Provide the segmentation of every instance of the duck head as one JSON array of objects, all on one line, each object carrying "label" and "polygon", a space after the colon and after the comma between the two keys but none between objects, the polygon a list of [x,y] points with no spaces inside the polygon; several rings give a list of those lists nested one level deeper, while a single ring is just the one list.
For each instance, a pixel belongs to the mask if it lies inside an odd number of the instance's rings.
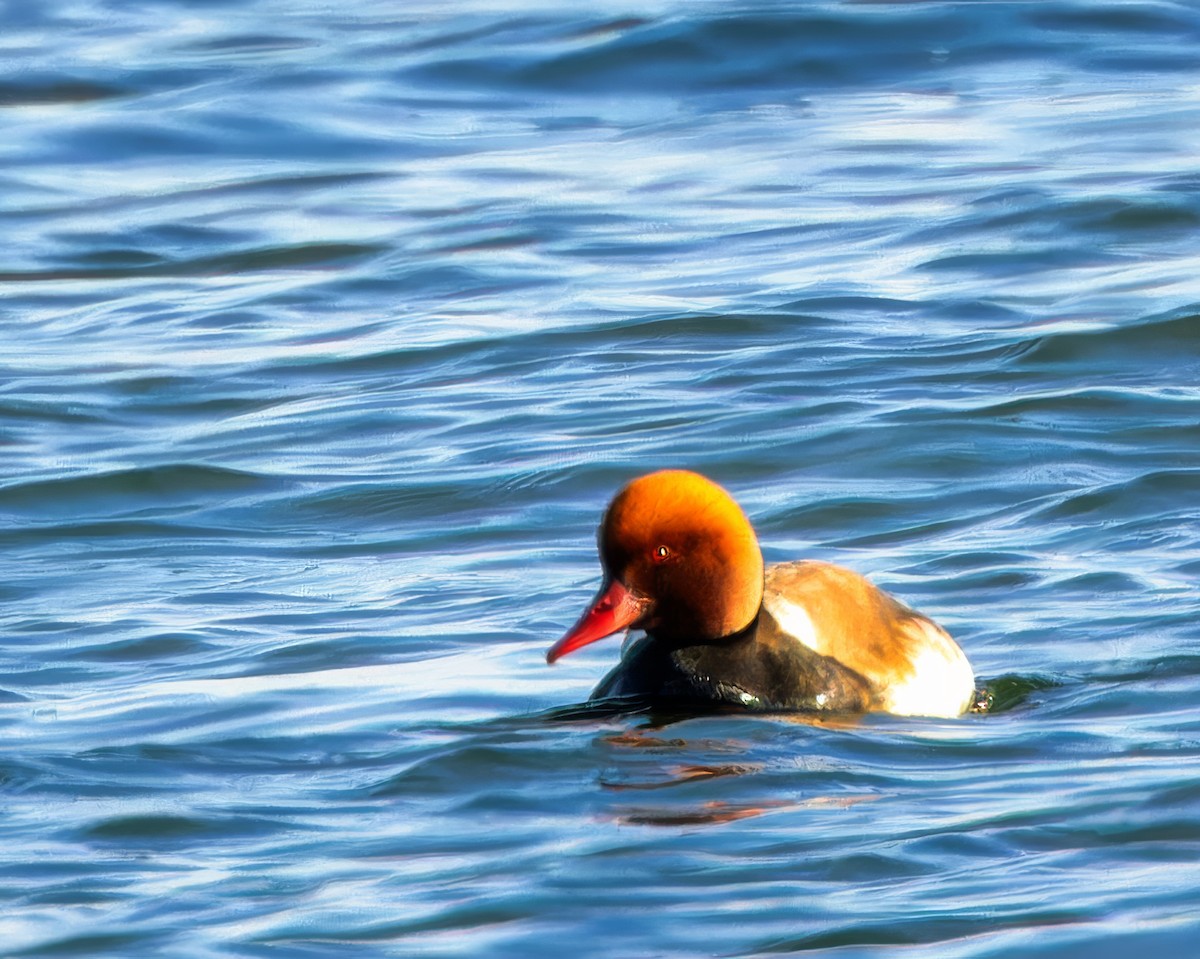
[{"label": "duck head", "polygon": [[639,628],[664,641],[699,642],[716,640],[744,630],[757,616],[763,596],[763,559],[753,528],[736,502],[722,487],[693,472],[667,469],[635,479],[618,492],[603,517],[597,538],[604,577],[598,594],[579,621],[547,653],[548,663],[601,638],[629,628]]}]

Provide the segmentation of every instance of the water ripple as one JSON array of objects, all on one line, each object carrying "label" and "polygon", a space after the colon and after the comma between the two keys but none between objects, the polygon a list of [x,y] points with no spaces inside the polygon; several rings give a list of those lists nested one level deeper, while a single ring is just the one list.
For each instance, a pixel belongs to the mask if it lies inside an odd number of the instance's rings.
[{"label": "water ripple", "polygon": [[[7,9],[0,64],[4,321],[0,323],[1,785],[5,946],[15,955],[378,956],[589,956],[933,953],[952,957],[1189,953],[1196,938],[1200,659],[1196,652],[1200,352],[1195,11],[1183,3],[691,5],[570,9],[543,0],[359,6],[350,15],[307,0],[274,5],[82,3]],[[611,493],[634,474],[671,465],[709,471],[746,505],[770,562],[812,556],[851,565],[946,624],[966,648],[991,708],[955,721],[892,717],[698,716],[586,699],[620,645],[600,642],[549,668],[542,657],[597,585],[596,524]]]}]

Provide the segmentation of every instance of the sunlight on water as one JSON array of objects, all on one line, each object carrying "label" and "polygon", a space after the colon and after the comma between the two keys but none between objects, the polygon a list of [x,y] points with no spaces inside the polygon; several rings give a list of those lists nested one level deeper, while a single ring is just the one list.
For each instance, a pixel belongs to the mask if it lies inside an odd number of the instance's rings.
[{"label": "sunlight on water", "polygon": [[[3,138],[0,360],[0,539],[4,551],[0,782],[5,945],[14,956],[506,956],[783,955],[1083,956],[1193,950],[1200,813],[1198,686],[1200,383],[1197,13],[1180,3],[595,5],[575,10],[536,0],[439,5],[191,4],[17,5],[0,31]],[[809,556],[850,565],[946,625],[964,646],[993,710],[956,719],[635,713],[585,700],[620,655],[615,637],[548,666],[544,657],[600,583],[594,530],[607,501],[631,475],[663,467],[697,468],[730,487],[754,522],[769,563]]]}]

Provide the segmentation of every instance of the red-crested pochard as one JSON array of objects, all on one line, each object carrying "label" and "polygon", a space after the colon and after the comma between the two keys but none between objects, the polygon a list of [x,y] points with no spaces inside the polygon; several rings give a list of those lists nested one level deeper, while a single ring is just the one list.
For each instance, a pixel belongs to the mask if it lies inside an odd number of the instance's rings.
[{"label": "red-crested pochard", "polygon": [[851,571],[826,562],[798,561],[765,568],[755,532],[740,507],[722,487],[691,471],[665,470],[635,479],[618,492],[604,515],[599,532],[599,549],[604,578],[596,599],[573,628],[547,652],[548,663],[603,637],[631,628],[645,630],[646,636],[626,649],[622,661],[601,681],[591,698],[635,697],[642,700],[729,704],[764,710],[885,711],[898,715],[958,717],[972,705],[975,691],[973,672],[963,652],[945,630]]}]

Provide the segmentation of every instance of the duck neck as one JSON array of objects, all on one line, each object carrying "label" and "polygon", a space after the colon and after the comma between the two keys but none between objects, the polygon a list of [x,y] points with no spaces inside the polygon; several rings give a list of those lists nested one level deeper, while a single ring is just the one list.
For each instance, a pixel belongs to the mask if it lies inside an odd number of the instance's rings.
[{"label": "duck neck", "polygon": [[647,635],[654,643],[663,648],[672,650],[693,647],[734,648],[742,644],[752,642],[757,634],[762,611],[760,604],[748,623],[739,629],[718,636],[708,637],[698,635],[693,631],[679,633],[662,628],[647,630]]}]

